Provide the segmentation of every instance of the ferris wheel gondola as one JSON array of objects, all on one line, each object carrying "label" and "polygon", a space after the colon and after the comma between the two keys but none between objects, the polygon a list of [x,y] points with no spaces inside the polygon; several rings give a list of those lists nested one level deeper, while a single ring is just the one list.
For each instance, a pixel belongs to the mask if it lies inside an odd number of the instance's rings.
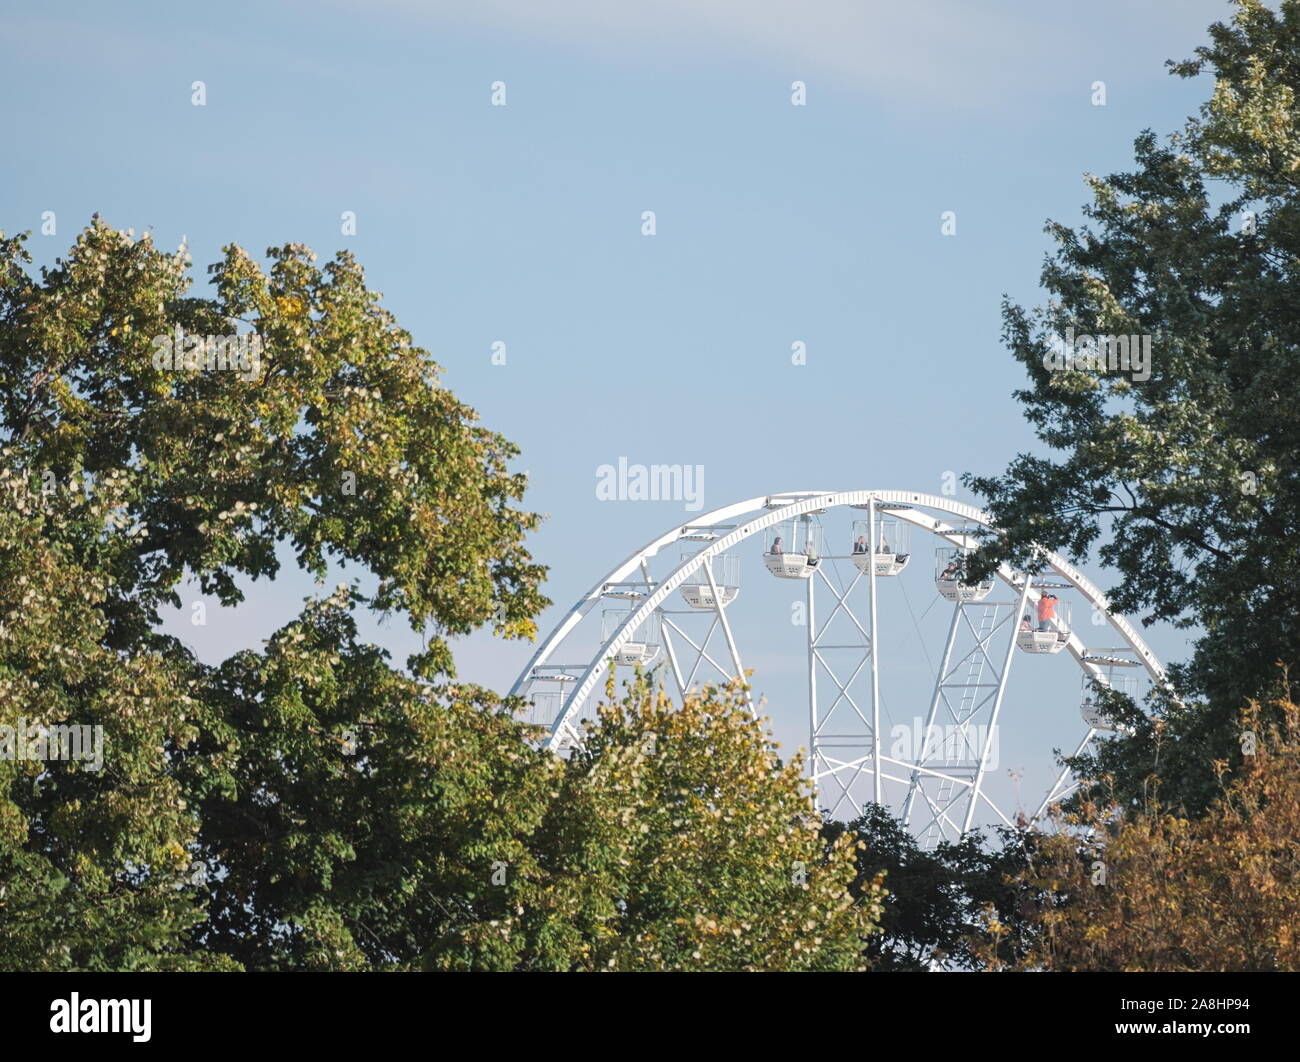
[{"label": "ferris wheel gondola", "polygon": [[852,562],[862,573],[873,572],[878,577],[891,577],[900,574],[906,567],[910,559],[910,537],[911,525],[897,518],[878,516],[873,527],[871,520],[855,520],[853,524],[851,555]]},{"label": "ferris wheel gondola", "polygon": [[810,514],[802,514],[797,517],[772,525],[766,532],[766,545],[763,555],[765,565],[770,573],[779,578],[788,579],[809,579],[819,565],[822,552],[822,530]]},{"label": "ferris wheel gondola", "polygon": [[[693,578],[682,584],[681,589],[682,598],[692,609],[707,610],[731,604],[740,594],[740,557],[734,554],[708,558],[695,573]],[[682,553],[683,561],[693,554]]]},{"label": "ferris wheel gondola", "polygon": [[1063,602],[1049,589],[1043,589],[1033,611],[1025,611],[1018,627],[1016,638],[1017,647],[1022,651],[1033,654],[1055,654],[1064,650],[1069,643],[1071,631],[1070,623],[1071,609],[1068,602]]},{"label": "ferris wheel gondola", "polygon": [[980,601],[987,597],[994,587],[994,578],[990,576],[982,580],[971,582],[966,581],[966,566],[968,557],[973,551],[965,546],[941,546],[935,550],[935,587],[944,599],[955,602],[971,603]]}]

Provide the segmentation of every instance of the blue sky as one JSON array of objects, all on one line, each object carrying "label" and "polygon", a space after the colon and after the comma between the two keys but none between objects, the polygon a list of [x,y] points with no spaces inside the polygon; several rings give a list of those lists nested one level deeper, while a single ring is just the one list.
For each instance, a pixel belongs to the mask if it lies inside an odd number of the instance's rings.
[{"label": "blue sky", "polygon": [[[200,294],[221,245],[235,241],[255,254],[286,240],[355,251],[388,306],[445,369],[444,382],[522,448],[532,507],[550,516],[531,546],[551,571],[544,627],[632,548],[688,517],[680,502],[598,502],[595,469],[616,462],[704,465],[706,509],[759,494],[798,489],[903,488],[938,493],[945,473],[994,472],[1035,443],[1011,395],[1022,374],[999,343],[1001,295],[1036,305],[1047,218],[1073,223],[1086,196],[1082,174],[1126,168],[1139,130],[1175,130],[1209,93],[1208,82],[1170,78],[1164,60],[1187,58],[1229,6],[1219,0],[1090,3],[693,0],[612,5],[596,0],[441,2],[48,4],[8,13],[0,29],[7,151],[0,161],[0,229],[39,231],[44,210],[57,214],[58,235],[31,240],[40,263],[62,253],[95,210],[119,228],[150,229],[163,247],[189,239]],[[745,569],[754,661],[784,742],[798,744],[802,717],[781,707],[797,693],[797,654],[776,588],[753,562]],[[251,586],[247,607],[177,628],[206,660],[255,644],[296,613],[312,582],[286,573],[274,586]],[[532,649],[478,635],[458,646],[462,677],[504,690]],[[1166,660],[1185,654],[1184,634],[1156,629],[1150,640]],[[414,641],[395,625],[371,631],[401,659]],[[1055,732],[1025,723],[1026,749],[1055,741]],[[1077,701],[1077,673],[1063,673],[1057,698]],[[942,212],[956,211],[957,235],[940,235]],[[807,84],[807,106],[790,105],[793,81]],[[495,81],[506,83],[507,107],[490,105]],[[657,234],[641,235],[642,212],[655,211]],[[342,212],[356,212],[357,234],[341,234]],[[192,82],[206,83],[206,106],[192,106]],[[807,365],[791,365],[793,342],[806,343]],[[1092,105],[1094,81],[1105,82],[1106,106]],[[506,343],[506,365],[491,363],[496,341]]]}]

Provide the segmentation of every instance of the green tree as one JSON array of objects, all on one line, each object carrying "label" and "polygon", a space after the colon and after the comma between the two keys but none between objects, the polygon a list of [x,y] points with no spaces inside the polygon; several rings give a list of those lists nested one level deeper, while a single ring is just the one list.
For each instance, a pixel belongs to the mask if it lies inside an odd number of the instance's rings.
[{"label": "green tree", "polygon": [[882,877],[888,887],[878,933],[868,938],[865,954],[873,970],[980,969],[988,960],[981,932],[992,911],[1004,928],[997,954],[1006,962],[1026,951],[1029,941],[1009,928],[1028,928],[1026,917],[1038,901],[1031,887],[1018,879],[1030,864],[1037,834],[1000,827],[991,840],[975,829],[955,841],[943,840],[929,850],[886,808],[873,804],[858,818],[848,823],[826,821],[823,835],[832,840],[848,835],[857,842],[857,873],[853,888],[855,894],[870,888]]},{"label": "green tree", "polygon": [[[798,763],[783,765],[734,691],[710,691],[676,712],[642,682],[592,724],[586,744],[567,760],[545,751],[495,694],[455,682],[448,637],[491,623],[508,637],[532,634],[542,573],[522,544],[538,518],[515,507],[525,484],[505,467],[515,450],[437,383],[434,366],[382,308],[348,255],[318,270],[305,247],[272,249],[268,274],[233,246],[213,271],[215,298],[190,297],[185,260],[94,221],[66,259],[33,280],[21,237],[0,241],[0,727],[101,725],[106,746],[102,771],[76,760],[0,759],[0,966],[28,969],[854,969],[880,911],[877,884],[856,889],[851,839],[826,847]],[[304,569],[324,577],[331,559],[349,559],[377,577],[373,594],[347,584],[307,605],[262,647],[208,666],[159,626],[188,576],[229,606],[241,601],[240,579],[274,577],[285,547]],[[248,327],[266,342],[261,372],[166,362],[163,342],[187,334],[214,337]],[[398,612],[427,637],[402,670],[357,636],[358,612]]]},{"label": "green tree", "polygon": [[[220,957],[191,954],[184,935],[200,916],[200,895],[187,882],[194,822],[181,781],[168,770],[164,751],[194,739],[203,707],[186,692],[190,667],[158,638],[124,653],[112,644],[109,615],[119,590],[109,573],[128,564],[135,540],[127,534],[104,532],[119,520],[125,475],[106,472],[92,497],[66,486],[42,495],[40,482],[15,473],[14,450],[6,446],[0,458],[0,969],[187,969],[228,965]],[[40,760],[26,750],[60,723],[103,727],[100,769],[82,760]]]},{"label": "green tree", "polygon": [[[102,726],[106,751],[102,771],[74,762],[3,758],[0,767],[0,908],[7,930],[4,959],[24,967],[123,968],[223,963],[222,948],[201,953],[186,935],[209,907],[204,860],[257,842],[257,826],[233,814],[200,822],[223,799],[238,809],[266,790],[278,747],[296,741],[301,723],[289,703],[231,698],[243,676],[288,668],[274,646],[255,664],[242,657],[213,672],[183,645],[160,633],[159,608],[180,604],[179,586],[188,575],[229,606],[242,600],[238,579],[275,576],[280,545],[292,550],[300,566],[323,577],[330,559],[356,562],[378,579],[374,594],[348,603],[403,614],[427,641],[408,663],[426,698],[454,674],[447,638],[491,622],[506,637],[532,634],[542,573],[522,544],[539,518],[515,507],[525,482],[506,468],[516,450],[437,383],[437,367],[383,309],[350,255],[340,254],[324,269],[298,244],[270,250],[267,273],[235,246],[211,269],[215,298],[190,296],[187,260],[94,220],[64,260],[32,277],[24,237],[0,237],[0,474],[9,495],[0,518],[0,727]],[[216,357],[170,364],[161,355],[180,327],[189,336],[257,335],[264,353],[230,370]],[[373,676],[373,656],[358,648],[346,661],[343,689],[398,680]],[[346,703],[359,727],[367,713],[355,699]]]},{"label": "green tree", "polygon": [[555,928],[569,935],[573,967],[596,970],[849,970],[863,968],[862,947],[879,922],[883,893],[879,879],[862,883],[854,895],[856,845],[849,836],[826,844],[799,756],[784,764],[737,687],[709,688],[678,707],[640,681],[621,702],[603,706],[580,748],[567,763],[560,793],[540,831],[539,842],[553,873],[567,881],[568,902]]},{"label": "green tree", "polygon": [[[1278,665],[1300,664],[1300,619],[1295,604],[1300,577],[1300,484],[1294,464],[1300,445],[1299,313],[1295,296],[1300,260],[1300,2],[1284,0],[1276,13],[1256,0],[1241,0],[1231,24],[1216,23],[1193,60],[1171,65],[1180,77],[1212,73],[1214,92],[1196,119],[1162,145],[1149,130],[1136,139],[1136,170],[1103,178],[1089,177],[1093,198],[1083,228],[1047,225],[1058,244],[1042,272],[1049,305],[1032,312],[1004,305],[1004,339],[1029,373],[1029,386],[1016,394],[1051,456],[1021,455],[999,477],[967,477],[968,485],[985,496],[1002,534],[976,557],[976,572],[999,559],[1028,564],[1035,541],[1083,559],[1092,551],[1121,576],[1110,596],[1120,610],[1201,630],[1191,662],[1173,675],[1186,705],[1166,703],[1126,741],[1110,742],[1089,772],[1112,774],[1124,798],[1135,800],[1158,762],[1170,802],[1201,810],[1217,791],[1211,761],[1238,762],[1235,718],[1246,699],[1277,695],[1285,681]],[[1152,336],[1150,373],[1082,364],[1054,366],[1044,357],[1069,328],[1077,336]]]},{"label": "green tree", "polygon": [[198,839],[209,888],[208,919],[194,934],[203,947],[230,955],[248,969],[415,969],[441,939],[463,926],[505,918],[513,893],[492,883],[493,864],[508,866],[513,876],[536,865],[531,840],[552,798],[561,761],[529,746],[527,730],[491,695],[468,686],[436,690],[390,667],[385,651],[357,641],[353,590],[344,586],[328,599],[310,603],[301,618],[273,635],[264,652],[239,652],[212,672],[208,688],[222,725],[186,751],[181,774],[203,788]]},{"label": "green tree", "polygon": [[[265,655],[244,652],[226,662],[214,680],[241,751],[231,758],[231,781],[202,803],[202,840],[212,879],[211,917],[198,939],[252,969],[474,969],[478,970],[855,969],[880,913],[880,882],[855,882],[853,840],[824,845],[799,763],[782,764],[735,691],[709,690],[678,708],[641,681],[618,703],[602,707],[579,749],[567,761],[538,749],[525,728],[489,694],[460,687],[446,703],[386,665],[381,650],[358,644],[345,589],[275,636]],[[196,761],[211,756],[201,745],[192,751]]]}]

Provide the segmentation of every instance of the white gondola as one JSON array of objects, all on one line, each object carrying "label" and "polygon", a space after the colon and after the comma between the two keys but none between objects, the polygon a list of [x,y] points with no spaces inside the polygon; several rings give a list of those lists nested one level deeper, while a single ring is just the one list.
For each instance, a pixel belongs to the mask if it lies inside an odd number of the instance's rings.
[{"label": "white gondola", "polygon": [[1104,710],[1093,681],[1136,700],[1138,689],[1138,681],[1136,676],[1117,676],[1112,674],[1094,679],[1086,673],[1082,678],[1082,697],[1080,707],[1080,713],[1083,720],[1090,728],[1106,731],[1127,731],[1128,729],[1109,716]]},{"label": "white gondola", "polygon": [[[712,609],[719,605],[726,607],[738,597],[740,587],[739,570],[740,559],[739,555],[723,554],[706,559],[680,588],[682,596],[687,605],[696,609]],[[693,554],[683,553],[682,560],[687,559]],[[711,586],[709,579],[711,573],[713,582]]]},{"label": "white gondola", "polygon": [[1052,590],[1044,589],[1038,601],[1027,606],[1027,610],[1019,621],[1016,639],[1017,646],[1025,652],[1037,654],[1055,654],[1067,647],[1070,637],[1070,605],[1056,597]]},{"label": "white gondola", "polygon": [[[612,657],[614,663],[625,666],[648,666],[656,660],[660,653],[660,616],[655,612],[638,626],[632,635]],[[613,609],[602,612],[602,639],[607,642],[625,622],[630,613],[627,609]]]},{"label": "white gondola", "polygon": [[910,559],[910,524],[897,518],[877,516],[874,555],[871,550],[870,520],[855,520],[853,524],[853,536],[851,554],[853,563],[864,574],[874,570],[876,577],[898,575],[907,565]]},{"label": "white gondola", "polygon": [[779,578],[798,579],[809,579],[820,563],[822,552],[822,530],[820,524],[813,521],[807,514],[768,527],[765,537],[764,564],[770,572]]},{"label": "white gondola", "polygon": [[966,559],[972,550],[949,546],[935,549],[935,585],[941,596],[950,601],[968,603],[983,600],[993,589],[995,579],[991,576],[975,584],[963,581]]},{"label": "white gondola", "polygon": [[523,721],[535,725],[550,726],[558,715],[562,707],[563,696],[560,692],[534,692],[529,696],[526,706],[522,711]]}]

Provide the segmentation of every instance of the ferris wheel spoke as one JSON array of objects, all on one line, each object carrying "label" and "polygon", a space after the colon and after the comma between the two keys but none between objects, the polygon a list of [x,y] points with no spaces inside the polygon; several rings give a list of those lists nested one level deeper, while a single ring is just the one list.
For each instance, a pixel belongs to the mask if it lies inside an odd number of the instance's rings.
[{"label": "ferris wheel spoke", "polygon": [[[1070,785],[1065,784],[1073,772],[1068,766],[1064,766],[1058,775],[1052,787],[1036,811],[1031,821],[1038,821],[1050,806],[1067,798],[1078,786],[1078,781],[1072,781]],[[1071,758],[1077,758],[1089,745],[1098,731],[1094,728],[1090,727]]]},{"label": "ferris wheel spoke", "polygon": [[1012,821],[984,791],[979,794],[980,799],[1000,818],[1005,825],[1014,829],[1015,825]]},{"label": "ferris wheel spoke", "polygon": [[[734,679],[739,682],[744,682],[744,671],[737,645],[726,614],[726,605],[723,592],[718,586],[713,573],[711,563],[703,566],[714,602],[717,623],[721,626],[734,667]],[[752,698],[747,697],[752,708]]]},{"label": "ferris wheel spoke", "polygon": [[[981,790],[989,756],[1001,711],[1017,645],[1013,636],[1009,639],[1002,668],[998,678],[997,692],[992,706],[991,715],[980,756],[973,788],[968,801],[966,814],[962,828],[963,832],[971,826]],[[1021,614],[1031,589],[1031,581],[1026,575],[1020,599],[1015,610],[1011,615],[1013,618]]]},{"label": "ferris wheel spoke", "polygon": [[836,604],[817,635],[818,639],[823,637],[838,614],[843,613],[857,629],[869,645],[871,634],[858,619],[848,604],[849,595],[862,577],[862,572],[858,573],[852,581],[847,589],[841,592],[819,568],[814,575],[814,579],[819,577],[836,599]]},{"label": "ferris wheel spoke", "polygon": [[663,622],[671,630],[677,633],[695,652],[695,661],[686,677],[685,690],[691,690],[701,665],[707,663],[728,681],[734,676],[708,652],[708,644],[718,627],[717,619],[715,616],[708,631],[701,642],[697,643],[673,621],[665,618]]}]

